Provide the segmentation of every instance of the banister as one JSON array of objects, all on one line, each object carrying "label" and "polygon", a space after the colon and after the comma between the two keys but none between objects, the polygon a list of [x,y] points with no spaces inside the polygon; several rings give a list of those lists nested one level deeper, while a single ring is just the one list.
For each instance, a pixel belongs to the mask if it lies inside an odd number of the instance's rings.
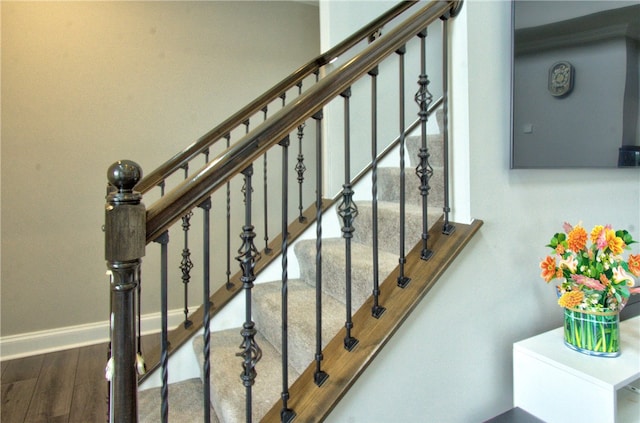
[{"label": "banister", "polygon": [[259,126],[178,185],[147,209],[147,242],[153,241],[183,215],[202,201],[234,176],[242,171],[274,145],[278,143],[302,122],[318,111],[386,57],[392,54],[431,23],[457,7],[459,1],[432,1],[405,21],[403,25],[394,29],[341,66],[266,120]]},{"label": "banister", "polygon": [[148,174],[137,184],[136,191],[144,193],[161,183],[166,177],[182,167],[192,159],[203,152],[218,140],[265,107],[284,92],[293,87],[304,79],[347,51],[364,39],[369,36],[416,3],[415,1],[403,1],[353,34],[348,38],[327,51],[308,62],[224,121],[201,137],[193,143]]}]

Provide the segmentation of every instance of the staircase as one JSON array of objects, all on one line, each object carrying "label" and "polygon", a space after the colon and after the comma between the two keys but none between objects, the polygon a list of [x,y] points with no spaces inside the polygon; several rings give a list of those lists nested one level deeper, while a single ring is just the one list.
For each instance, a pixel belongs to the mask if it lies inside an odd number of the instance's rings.
[{"label": "staircase", "polygon": [[[254,396],[253,421],[260,421],[270,408],[279,400],[282,389],[280,376],[281,362],[281,280],[255,285],[253,299],[254,320],[258,329],[257,343],[263,350],[262,360],[256,365],[259,375],[253,388]],[[289,281],[289,329],[289,374],[291,383],[312,363],[315,344],[315,240],[303,240],[295,244],[294,250],[300,266],[300,279]],[[240,359],[234,356],[238,350],[240,327],[212,334],[211,362],[213,362],[211,384],[213,406],[221,422],[229,423],[241,421],[245,418],[244,388],[239,380]],[[323,239],[323,349],[329,340],[338,334],[345,321],[345,289],[344,240],[340,238]],[[399,238],[398,168],[381,168],[379,179],[379,201],[378,218],[380,246],[379,257],[379,271],[382,279],[391,274],[398,264]],[[357,202],[359,213],[355,223],[356,229],[352,245],[352,280],[353,310],[359,309],[371,295],[373,269],[372,260],[371,201]],[[421,201],[413,169],[418,164],[412,161],[408,177],[413,183],[407,185],[407,197],[406,238],[406,251],[419,241],[421,230]],[[429,214],[429,222],[437,222],[442,212],[442,192],[439,184],[440,190],[433,188],[434,196],[440,194]],[[431,147],[442,149],[442,135],[431,136]],[[442,177],[442,163],[434,163],[434,182]],[[202,340],[199,336],[193,344],[201,362]],[[419,147],[420,137],[410,137],[407,143]]]},{"label": "staircase", "polygon": [[[256,284],[253,290],[253,319],[258,330],[256,341],[262,350],[262,358],[257,365],[258,376],[253,387],[253,421],[260,421],[279,400],[281,393],[282,344],[281,299],[282,281],[277,281]],[[293,248],[300,267],[300,278],[288,280],[288,307],[289,321],[288,334],[289,380],[292,384],[312,362],[315,345],[315,262],[316,240],[300,240]],[[242,360],[235,355],[239,350],[241,327],[211,333],[211,387],[212,407],[219,422],[231,423],[245,420],[245,389],[239,378]],[[398,265],[399,237],[399,167],[379,167],[378,172],[378,211],[379,273],[381,281],[392,274]],[[323,337],[323,349],[334,336],[339,336],[345,321],[345,287],[344,240],[340,238],[323,238]],[[352,244],[352,274],[353,310],[360,309],[371,295],[373,270],[372,259],[372,201],[356,201],[359,212]],[[406,229],[405,250],[409,251],[420,239],[422,228],[422,213],[419,180],[414,174],[420,145],[420,136],[406,137],[408,164],[406,170]],[[202,417],[202,380],[189,380],[170,385],[172,411],[170,415],[172,421],[199,421]],[[428,135],[430,162],[435,174],[431,180],[429,222],[434,223],[439,220],[443,208],[442,147],[443,136],[439,133]],[[140,405],[141,421],[158,421],[160,405],[158,389],[141,392]],[[196,336],[192,342],[198,363],[203,363],[203,336]],[[440,109],[437,114],[439,128],[442,128],[442,113]],[[332,210],[325,213],[336,213]]]},{"label": "staircase", "polygon": [[[250,131],[250,117],[283,93],[279,86],[213,130],[140,181],[141,169],[134,162],[120,161],[111,166],[108,173],[111,189],[107,197],[105,234],[107,266],[112,277],[112,347],[113,371],[110,389],[110,418],[115,421],[163,421],[199,421],[212,409],[212,418],[221,422],[254,421],[323,421],[483,223],[451,224],[448,219],[446,132],[447,80],[442,102],[443,114],[437,118],[440,133],[426,136],[429,154],[422,147],[431,100],[425,66],[426,26],[442,17],[446,35],[446,20],[458,13],[461,3],[432,1],[318,82],[319,68],[334,58],[333,52],[311,62],[304,74],[316,73],[316,84],[302,94],[297,71],[282,84],[298,87],[299,97],[283,107]],[[258,260],[252,212],[253,164],[272,148],[283,147],[282,192],[287,192],[289,136],[309,122],[315,123],[317,181],[322,181],[322,156],[324,107],[331,102],[343,103],[344,172],[350,180],[350,109],[351,85],[363,78],[371,82],[372,133],[377,135],[377,65],[387,58],[394,62],[400,82],[397,106],[400,116],[399,148],[384,148],[385,163],[407,163],[405,169],[371,163],[372,174],[344,182],[341,205],[324,212],[323,221],[337,218],[346,238],[340,237],[340,230],[319,240],[300,240],[288,248],[308,223],[297,220],[288,226],[291,237],[280,235],[269,244],[275,252]],[[136,403],[134,290],[139,284],[141,258],[148,243],[159,244],[162,329],[159,348],[146,358],[162,377],[162,388],[140,393],[139,408]],[[169,334],[166,326],[167,306],[168,229],[182,219],[185,246],[180,268],[188,281],[191,268],[187,238],[191,210],[198,208],[203,217],[203,305],[189,316],[185,306],[185,322]],[[229,181],[233,178],[243,179],[244,220],[241,229],[242,246],[233,257],[227,244],[227,260],[239,260],[241,271],[211,296],[209,266],[211,259],[210,217],[219,219],[220,213],[211,215],[212,195],[227,189],[227,234],[238,229],[229,223]],[[192,379],[168,386],[167,369],[169,355],[191,337],[204,384]],[[239,292],[245,293],[244,326],[209,334],[210,318],[222,310]],[[406,96],[405,43],[418,39],[421,59],[417,95]],[[255,275],[276,259],[282,261],[282,279],[256,283]],[[320,182],[316,188],[316,202],[304,212],[311,223],[316,209],[327,210],[331,203],[321,197],[325,191]],[[161,188],[161,197],[145,211],[141,195],[156,186]],[[164,180],[184,168],[186,178],[165,194]],[[189,160],[204,153],[207,163],[193,174],[187,174]],[[213,159],[209,158],[209,146],[226,138],[226,149]],[[229,128],[247,127],[245,137],[230,145]],[[407,127],[404,108],[419,106],[418,119]],[[286,262],[295,256],[300,271],[296,278],[289,277]],[[377,20],[356,35],[357,40],[381,26]],[[447,75],[447,41],[443,34],[443,75]],[[387,14],[393,16],[416,2],[405,2]],[[420,125],[418,137],[404,135]],[[429,187],[426,204],[419,190]],[[377,191],[374,204],[368,178]],[[321,274],[322,290],[316,289],[317,274]],[[379,303],[384,313],[371,314]],[[290,217],[280,210],[284,226]],[[322,262],[322,273],[315,271],[316,262]],[[322,337],[315,336],[321,320]],[[198,324],[204,325],[204,336],[200,336]],[[380,111],[381,121],[390,112]]]}]

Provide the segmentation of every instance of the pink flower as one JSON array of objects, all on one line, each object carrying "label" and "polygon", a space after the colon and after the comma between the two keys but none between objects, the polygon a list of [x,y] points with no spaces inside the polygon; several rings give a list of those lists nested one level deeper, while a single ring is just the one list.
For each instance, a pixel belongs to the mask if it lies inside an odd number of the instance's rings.
[{"label": "pink flower", "polygon": [[564,232],[568,234],[573,228],[571,224],[567,222],[564,222],[563,226]]},{"label": "pink flower", "polygon": [[602,291],[605,290],[605,286],[597,280],[587,277],[583,275],[577,275],[573,274],[575,275],[571,275],[571,278],[578,283],[583,285],[587,287],[588,288],[593,289],[598,291]]},{"label": "pink flower", "polygon": [[600,232],[597,238],[596,242],[598,249],[603,250],[607,246],[606,229],[610,229],[612,225],[606,225],[604,229],[605,230],[600,231]]}]

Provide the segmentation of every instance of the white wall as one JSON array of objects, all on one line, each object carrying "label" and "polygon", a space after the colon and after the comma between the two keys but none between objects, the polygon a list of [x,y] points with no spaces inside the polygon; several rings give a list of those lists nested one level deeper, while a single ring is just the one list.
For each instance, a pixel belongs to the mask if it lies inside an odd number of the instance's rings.
[{"label": "white wall", "polygon": [[[321,27],[332,29],[321,33],[321,50],[325,51],[333,47],[359,29],[387,11],[394,5],[395,1],[320,1],[320,11]],[[371,77],[365,76],[352,85],[352,95],[350,99],[351,176],[358,174],[371,160],[370,150],[371,134]],[[400,132],[400,120],[398,108],[399,64],[399,55],[394,54],[379,65],[379,74],[377,78],[378,152],[382,151],[390,142],[397,138]],[[324,121],[326,128],[324,160],[327,168],[336,170],[325,174],[325,195],[332,197],[341,190],[344,182],[344,153],[344,110],[343,101],[339,97],[324,108]],[[419,110],[414,100],[414,96],[420,87],[417,82],[421,71],[419,59],[420,40],[416,37],[405,45],[407,52],[404,56],[405,115],[404,129],[417,119]],[[442,60],[440,47],[442,43],[440,22],[436,22],[428,28],[428,35],[426,39],[426,70],[430,81],[428,88],[434,101],[442,97]],[[357,53],[369,45],[364,40],[353,51],[337,60],[327,68],[335,69],[347,62]],[[382,38],[402,20],[398,19],[381,28]],[[414,8],[401,14],[405,18],[417,12]]]},{"label": "white wall", "polygon": [[538,264],[547,252],[545,246],[553,233],[560,230],[563,221],[582,222],[587,226],[610,223],[616,227],[627,229],[640,239],[640,173],[634,169],[590,170],[509,170],[510,104],[509,80],[510,2],[467,0],[458,18],[451,22],[455,44],[469,48],[455,51],[453,75],[467,75],[466,80],[454,81],[452,119],[455,157],[469,160],[468,170],[456,167],[456,180],[459,188],[467,181],[468,196],[454,194],[453,210],[469,208],[470,216],[485,221],[480,231],[385,348],[329,416],[328,422],[357,422],[380,423],[392,421],[448,422],[481,422],[512,407],[512,343],[560,325],[562,312],[555,302],[553,288],[540,279]]},{"label": "white wall", "polygon": [[[178,2],[2,2],[2,286],[1,305],[3,358],[8,353],[7,343],[33,344],[35,338],[58,338],[69,332],[73,342],[81,342],[98,333],[108,336],[109,281],[105,274],[103,223],[107,166],[123,158],[137,160],[146,174],[244,105],[319,53],[318,6],[294,2]],[[170,308],[181,308],[180,294],[182,287],[177,266],[170,278],[176,300]],[[153,305],[160,301],[153,281],[144,284]],[[291,168],[297,153],[297,141],[292,137]],[[271,167],[280,168],[280,155],[273,155]],[[234,251],[240,243],[236,230],[232,234]],[[195,303],[201,295],[200,287],[192,289]],[[181,238],[175,237],[174,245],[181,246]],[[214,248],[224,244],[218,238]],[[143,201],[150,205],[151,195]]]}]

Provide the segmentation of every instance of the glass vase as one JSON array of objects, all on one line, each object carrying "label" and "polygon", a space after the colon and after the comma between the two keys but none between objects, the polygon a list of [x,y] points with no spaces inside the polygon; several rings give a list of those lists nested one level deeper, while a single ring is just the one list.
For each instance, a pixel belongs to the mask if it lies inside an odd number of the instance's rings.
[{"label": "glass vase", "polygon": [[565,308],[564,337],[565,345],[572,349],[588,355],[603,357],[616,357],[620,355],[619,344],[619,312],[599,312]]}]

